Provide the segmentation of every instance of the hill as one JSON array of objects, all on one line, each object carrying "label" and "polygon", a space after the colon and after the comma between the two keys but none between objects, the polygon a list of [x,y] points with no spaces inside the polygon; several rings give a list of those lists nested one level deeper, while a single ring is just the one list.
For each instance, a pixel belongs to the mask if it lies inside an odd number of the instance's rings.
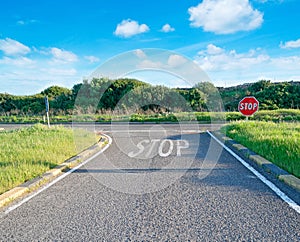
[{"label": "hill", "polygon": [[[223,101],[225,111],[236,111],[239,101],[245,96],[254,96],[260,101],[260,110],[293,109],[300,109],[300,82],[288,82],[272,83],[267,80],[263,80],[253,83],[248,83],[241,85],[226,88],[220,87],[216,88],[211,83],[203,82],[199,83],[192,88],[178,88],[172,89],[162,86],[152,86],[135,79],[120,79],[115,81],[104,78],[94,79],[90,82],[85,81],[82,83],[74,85],[72,89],[55,86],[50,87],[35,95],[27,96],[17,96],[5,93],[0,95],[0,115],[4,116],[17,115],[39,115],[45,113],[44,96],[48,95],[52,114],[57,115],[62,115],[71,114],[75,111],[87,113],[92,103],[98,102],[96,110],[91,109],[90,113],[101,113],[110,112],[116,108],[119,102],[128,92],[131,99],[124,103],[123,108],[127,110],[134,108],[137,100],[144,99],[149,105],[141,107],[141,111],[147,111],[164,112],[172,110],[177,106],[177,111],[182,111],[181,104],[175,97],[175,93],[181,94],[194,111],[207,111],[210,106],[210,111],[219,111],[221,104],[216,101],[219,93]],[[172,108],[164,107],[150,103],[159,98],[161,100]],[[76,109],[78,103],[86,110],[80,110]],[[99,103],[98,104],[99,93],[104,93]],[[212,106],[214,110],[211,110]]]},{"label": "hill", "polygon": [[226,111],[233,111],[237,110],[238,102],[245,96],[255,96],[259,100],[260,104],[260,109],[265,110],[273,110],[285,108],[286,109],[300,109],[300,82],[296,82],[292,81],[288,82],[281,82],[273,83],[268,80],[261,80],[261,81],[230,87],[225,88],[219,87],[218,89],[222,98],[224,105]]}]

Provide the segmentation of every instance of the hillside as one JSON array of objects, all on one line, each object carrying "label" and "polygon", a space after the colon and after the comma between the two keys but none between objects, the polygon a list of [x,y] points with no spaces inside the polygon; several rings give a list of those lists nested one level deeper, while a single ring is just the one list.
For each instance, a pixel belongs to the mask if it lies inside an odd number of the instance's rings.
[{"label": "hillside", "polygon": [[266,80],[262,80],[255,83],[247,84],[224,88],[220,87],[218,89],[222,98],[224,105],[226,111],[233,111],[237,110],[238,103],[242,97],[251,95],[256,97],[260,103],[260,109],[265,110],[275,110],[281,108],[290,109],[288,108],[296,109],[300,109],[300,82],[293,82],[295,81],[288,82],[284,82],[272,83]]},{"label": "hillside", "polygon": [[[208,111],[207,107],[215,107],[213,111],[219,111],[220,103],[216,101],[219,93],[223,101],[225,111],[236,111],[238,104],[242,97],[251,95],[256,97],[260,102],[260,110],[293,109],[300,109],[300,82],[292,82],[271,83],[270,81],[262,80],[255,83],[250,83],[226,88],[220,87],[216,88],[210,82],[199,83],[192,88],[180,88],[172,89],[161,86],[150,86],[150,85],[135,79],[122,79],[114,81],[104,78],[99,79],[94,79],[90,82],[85,81],[82,83],[74,85],[72,89],[55,86],[50,87],[35,95],[27,96],[17,96],[9,94],[0,94],[0,115],[4,116],[11,115],[39,115],[44,113],[44,96],[47,95],[50,101],[51,113],[55,115],[61,115],[72,114],[76,105],[75,101],[86,110],[77,110],[77,112],[83,111],[87,113],[92,103],[98,102],[96,109],[89,112],[105,113],[115,109],[123,96],[129,93],[131,97],[131,102],[129,101],[122,106],[127,110],[133,108],[137,100],[144,99],[149,105],[141,107],[141,111],[156,111],[163,112],[175,110],[182,111],[182,104],[176,99],[174,94],[179,93],[188,103],[194,111]],[[168,107],[163,108],[150,103],[159,97]],[[99,93],[104,93],[99,103],[98,104]]]}]

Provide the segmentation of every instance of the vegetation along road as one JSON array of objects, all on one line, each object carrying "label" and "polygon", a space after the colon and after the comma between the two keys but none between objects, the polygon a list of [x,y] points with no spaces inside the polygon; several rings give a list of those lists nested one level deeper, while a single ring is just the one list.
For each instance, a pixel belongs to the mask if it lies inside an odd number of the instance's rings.
[{"label": "vegetation along road", "polygon": [[[106,127],[101,128],[113,138],[109,148],[92,159],[86,164],[20,206],[16,203],[14,209],[2,211],[0,221],[0,241],[17,240],[80,240],[129,241],[134,240],[159,241],[204,241],[300,241],[300,213],[291,207],[214,140],[204,131],[206,127],[202,128],[173,125],[132,125],[124,127],[120,124],[111,130]],[[293,194],[296,202],[300,201],[295,192],[286,187],[279,187],[289,196]]]}]

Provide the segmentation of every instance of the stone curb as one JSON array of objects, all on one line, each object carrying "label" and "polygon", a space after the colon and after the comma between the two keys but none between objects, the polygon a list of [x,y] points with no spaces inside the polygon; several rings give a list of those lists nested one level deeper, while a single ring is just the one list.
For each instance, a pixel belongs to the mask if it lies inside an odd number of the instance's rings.
[{"label": "stone curb", "polygon": [[247,148],[230,138],[226,136],[219,131],[215,131],[214,134],[215,135],[220,139],[222,139],[225,144],[226,145],[233,148],[238,151],[242,153],[249,159],[254,162],[259,166],[265,171],[275,176],[275,177],[289,186],[295,189],[300,192],[300,179],[290,174],[286,171],[282,169],[266,159]]},{"label": "stone curb", "polygon": [[99,151],[105,146],[107,142],[107,138],[102,136],[98,142],[98,143],[88,148],[77,155],[67,160],[61,164],[50,170],[45,173],[39,177],[35,178],[20,185],[0,195],[0,208],[5,206],[14,200],[24,195],[37,189],[41,186],[52,180],[59,175],[68,170],[74,167],[94,154]]}]

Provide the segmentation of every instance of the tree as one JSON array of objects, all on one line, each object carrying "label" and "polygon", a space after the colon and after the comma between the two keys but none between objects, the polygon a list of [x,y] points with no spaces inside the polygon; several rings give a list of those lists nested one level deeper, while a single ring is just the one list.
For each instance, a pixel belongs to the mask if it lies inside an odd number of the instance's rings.
[{"label": "tree", "polygon": [[261,80],[251,85],[249,88],[250,93],[256,93],[262,91],[272,85],[270,80]]},{"label": "tree", "polygon": [[201,82],[197,84],[194,87],[200,90],[205,96],[204,99],[205,104],[206,102],[206,108],[210,111],[222,111],[223,109],[223,103],[220,96],[219,91],[214,85],[213,83],[209,82]]},{"label": "tree", "polygon": [[71,90],[67,88],[56,86],[52,86],[48,88],[41,92],[41,94],[49,97],[50,98],[59,96],[65,94],[65,95],[69,95],[71,94]]}]

